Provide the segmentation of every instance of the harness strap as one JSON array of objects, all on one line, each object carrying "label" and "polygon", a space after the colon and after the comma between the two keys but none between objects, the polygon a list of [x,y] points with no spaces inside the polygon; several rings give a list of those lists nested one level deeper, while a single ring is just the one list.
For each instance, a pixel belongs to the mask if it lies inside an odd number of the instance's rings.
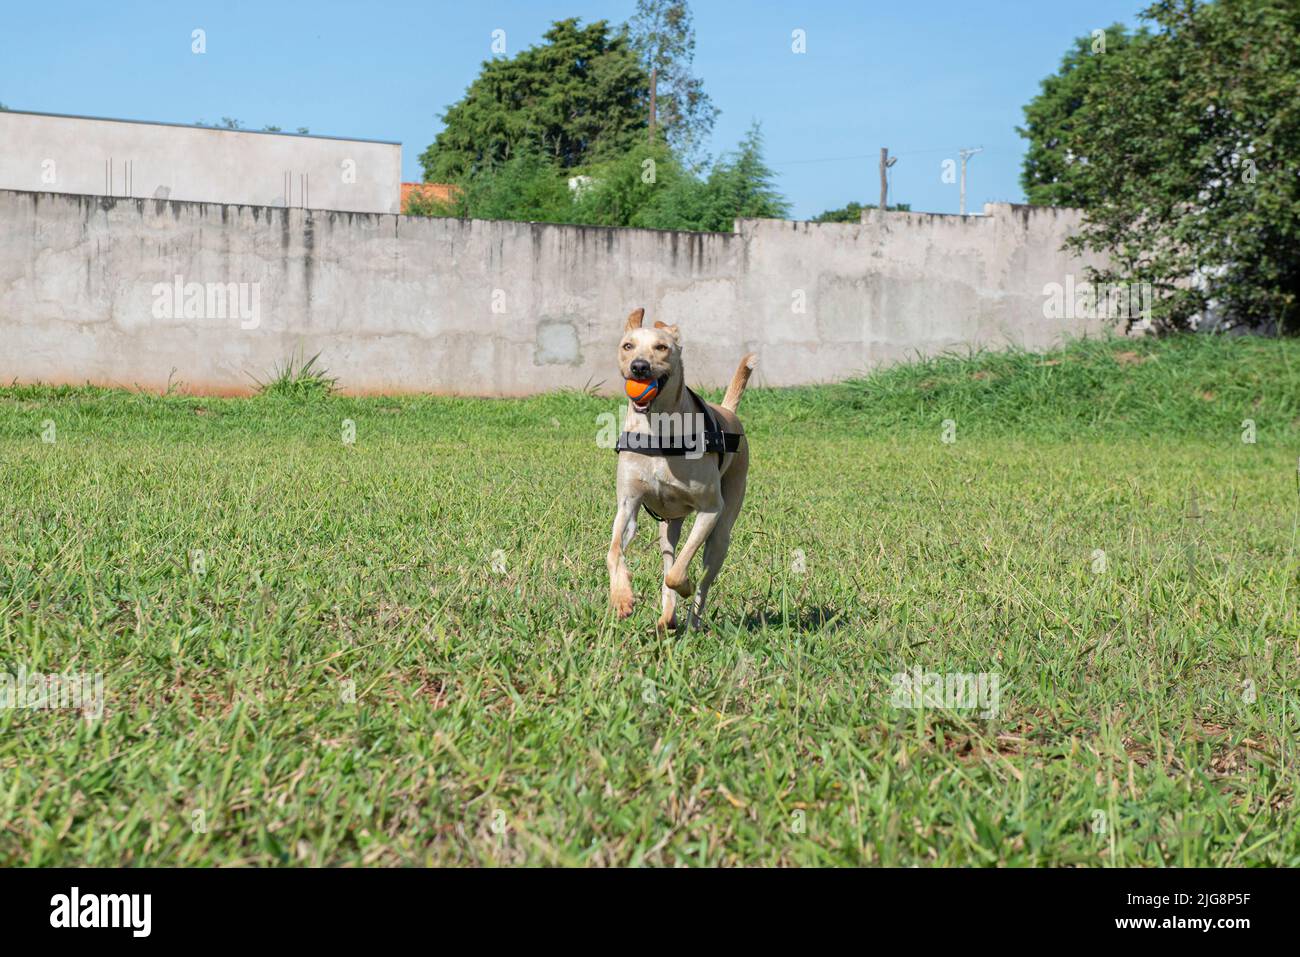
[{"label": "harness strap", "polygon": [[703,433],[692,436],[669,436],[667,445],[660,445],[660,436],[654,433],[622,432],[615,447],[616,452],[635,452],[640,454],[660,456],[683,456],[689,454],[718,454],[721,466],[721,455],[738,452],[741,434],[724,432],[718,426],[716,418],[705,402],[692,389],[687,391],[704,417],[705,427]]},{"label": "harness strap", "polygon": [[[705,402],[694,391],[686,388],[704,418],[705,426],[703,433],[692,436],[688,444],[684,435],[679,439],[669,436],[669,445],[661,446],[659,442],[660,436],[653,433],[622,432],[615,447],[616,452],[634,452],[639,454],[661,456],[683,456],[691,453],[700,454],[717,454],[720,469],[723,455],[738,452],[742,434],[723,432],[718,426],[716,418]],[[642,501],[642,506],[651,517],[660,522],[667,521]]]},{"label": "harness strap", "polygon": [[726,433],[715,431],[703,432],[702,441],[700,436],[693,437],[688,448],[685,442],[660,446],[658,442],[658,436],[649,433],[629,432],[622,432],[615,447],[617,452],[634,452],[645,455],[664,456],[682,456],[694,453],[698,455],[711,454],[729,454],[738,451],[741,435],[734,433]]}]

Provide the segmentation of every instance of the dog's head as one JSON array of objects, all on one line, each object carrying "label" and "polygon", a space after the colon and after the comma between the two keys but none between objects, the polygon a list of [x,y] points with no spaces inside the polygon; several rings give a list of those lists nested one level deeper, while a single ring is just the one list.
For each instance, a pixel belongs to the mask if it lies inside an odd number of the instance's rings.
[{"label": "dog's head", "polygon": [[[619,346],[619,368],[624,379],[655,380],[659,383],[659,395],[666,393],[668,382],[681,374],[681,345],[677,326],[656,322],[653,328],[643,328],[644,308],[639,308],[629,314]],[[650,402],[644,406],[633,403],[639,413],[647,410]]]}]

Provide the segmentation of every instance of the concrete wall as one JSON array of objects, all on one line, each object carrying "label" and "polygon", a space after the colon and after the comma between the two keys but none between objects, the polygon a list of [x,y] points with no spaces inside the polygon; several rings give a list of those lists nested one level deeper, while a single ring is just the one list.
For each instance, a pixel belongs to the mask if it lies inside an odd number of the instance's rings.
[{"label": "concrete wall", "polygon": [[744,350],[760,352],[759,384],[790,385],[836,380],[919,353],[978,345],[1042,347],[1103,324],[1094,320],[1044,318],[1045,286],[1083,278],[1083,265],[1059,250],[1078,216],[1074,211],[993,205],[982,218],[870,212],[859,225],[742,220],[733,234],[701,234],[460,220],[0,191],[0,381],[110,384],[162,388],[172,373],[197,392],[242,392],[299,348],[321,360],[348,392],[417,391],[509,396],[604,382],[608,392],[617,384],[615,349],[627,312],[644,304],[648,319],[681,324],[689,383],[724,385]]},{"label": "concrete wall", "polygon": [[379,213],[399,213],[401,144],[369,141],[7,111],[0,111],[0,189],[7,189],[275,206],[290,206]]}]

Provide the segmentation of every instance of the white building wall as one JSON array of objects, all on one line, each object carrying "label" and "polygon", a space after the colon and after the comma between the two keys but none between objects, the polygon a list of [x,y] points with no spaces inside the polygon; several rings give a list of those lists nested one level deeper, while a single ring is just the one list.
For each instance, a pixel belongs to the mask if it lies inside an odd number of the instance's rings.
[{"label": "white building wall", "polygon": [[0,189],[265,206],[296,207],[370,213],[400,212],[401,146],[397,143],[18,112],[0,111]]}]

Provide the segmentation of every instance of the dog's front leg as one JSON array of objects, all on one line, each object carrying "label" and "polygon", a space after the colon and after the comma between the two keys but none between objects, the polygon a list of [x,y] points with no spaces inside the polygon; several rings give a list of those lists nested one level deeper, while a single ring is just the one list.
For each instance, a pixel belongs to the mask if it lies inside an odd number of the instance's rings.
[{"label": "dog's front leg", "polygon": [[708,538],[718,521],[722,508],[720,500],[712,509],[699,511],[686,541],[672,566],[665,575],[664,584],[683,598],[691,597],[693,587],[688,576],[688,568],[696,552]]},{"label": "dog's front leg", "polygon": [[[666,578],[674,562],[682,525],[682,518],[659,522],[661,552],[663,559],[663,573]],[[661,631],[676,630],[676,611],[677,593],[665,584],[662,588],[662,611],[656,627]]]},{"label": "dog's front leg", "polygon": [[628,496],[620,496],[618,510],[613,524],[611,545],[607,555],[607,566],[610,577],[610,600],[620,619],[628,617],[632,613],[634,601],[630,572],[624,558],[624,552],[634,537],[637,525],[636,517],[641,501]]}]

